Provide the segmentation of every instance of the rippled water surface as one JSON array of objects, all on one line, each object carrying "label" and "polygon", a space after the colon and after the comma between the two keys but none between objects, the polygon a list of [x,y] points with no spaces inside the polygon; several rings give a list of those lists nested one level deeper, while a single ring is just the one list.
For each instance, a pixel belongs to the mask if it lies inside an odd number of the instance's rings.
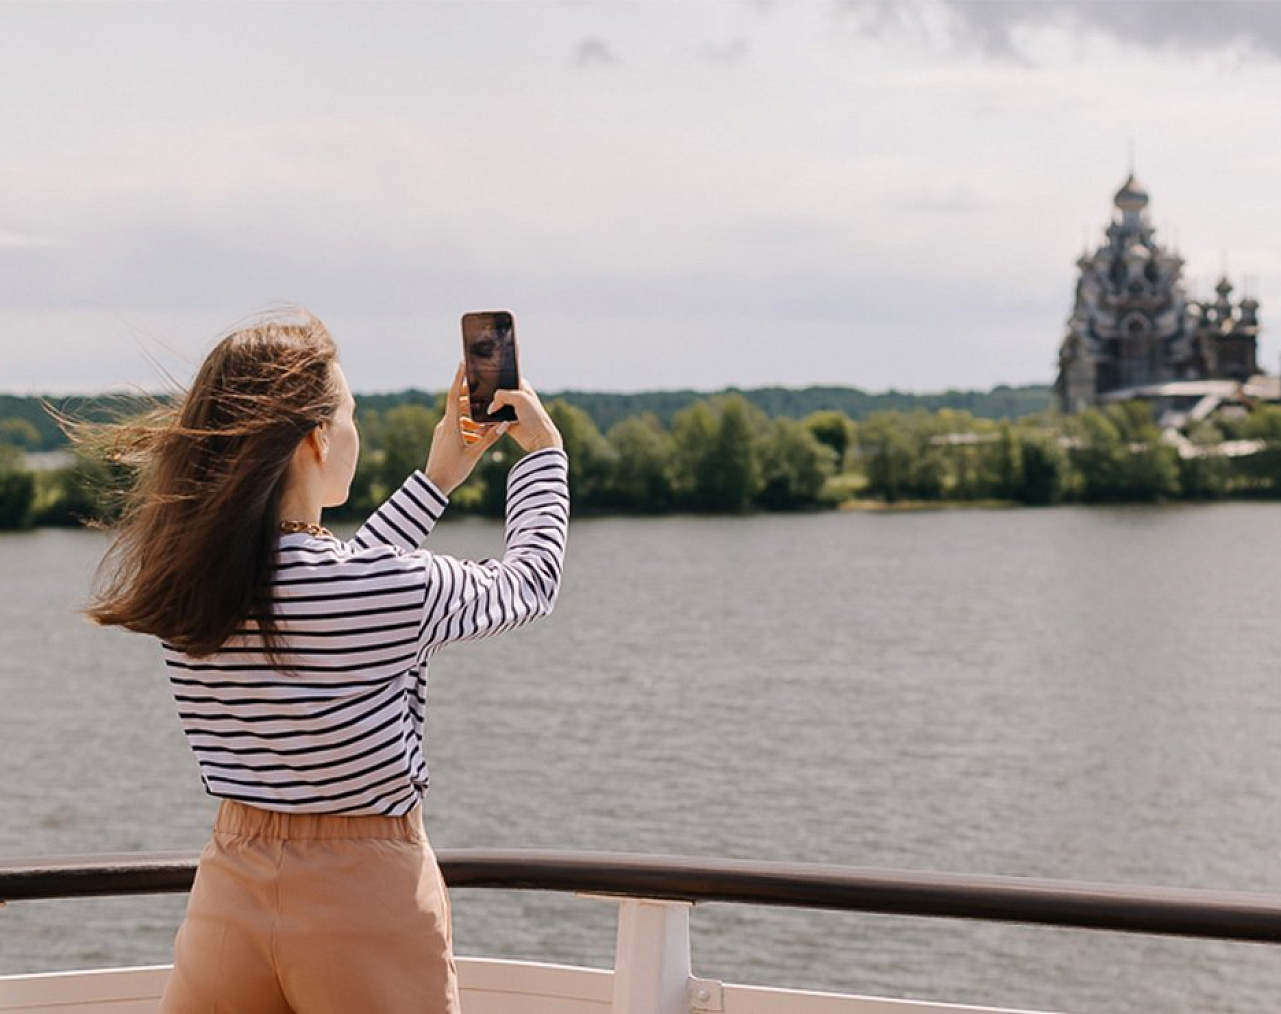
[{"label": "rippled water surface", "polygon": [[[574,522],[564,595],[553,618],[505,638],[447,649],[433,665],[428,726],[433,777],[426,818],[435,847],[545,847],[675,853],[1281,892],[1281,581],[1281,507],[1238,503],[1233,506],[697,519],[605,519]],[[92,627],[74,615],[106,538],[89,532],[44,531],[0,537],[0,855],[199,848],[213,813],[178,728],[155,646],[144,638]],[[1081,1012],[1274,1012],[1281,1009],[1281,949],[1021,927],[711,905],[693,912],[695,974],[736,981]],[[0,910],[0,972],[168,961],[182,897],[14,904]],[[613,949],[613,907],[583,898],[458,890],[453,900],[460,952],[607,965]],[[443,524],[429,543],[439,551],[484,557],[500,553],[501,530],[483,522]]]}]

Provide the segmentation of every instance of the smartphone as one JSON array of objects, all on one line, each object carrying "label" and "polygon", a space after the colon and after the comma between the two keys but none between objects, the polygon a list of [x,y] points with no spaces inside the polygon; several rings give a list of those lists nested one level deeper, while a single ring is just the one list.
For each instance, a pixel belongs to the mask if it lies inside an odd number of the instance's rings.
[{"label": "smartphone", "polygon": [[508,310],[465,313],[461,318],[465,370],[469,392],[471,419],[478,423],[486,423],[517,420],[513,407],[504,406],[491,414],[488,408],[496,392],[501,389],[517,390],[520,383],[514,317]]}]

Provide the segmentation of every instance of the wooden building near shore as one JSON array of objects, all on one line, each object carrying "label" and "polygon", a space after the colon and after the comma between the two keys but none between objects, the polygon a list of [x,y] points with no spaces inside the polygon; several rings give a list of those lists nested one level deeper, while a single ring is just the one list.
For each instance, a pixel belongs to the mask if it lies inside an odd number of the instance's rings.
[{"label": "wooden building near shore", "polygon": [[1059,409],[1069,414],[1102,403],[1139,397],[1156,402],[1158,415],[1185,414],[1210,396],[1217,401],[1234,392],[1271,390],[1258,370],[1258,301],[1249,295],[1234,301],[1234,287],[1225,276],[1218,282],[1214,300],[1198,301],[1187,297],[1182,278],[1183,260],[1176,251],[1159,243],[1148,215],[1149,194],[1131,173],[1114,197],[1115,211],[1102,243],[1094,252],[1086,251],[1077,262],[1078,274],[1073,309],[1059,351],[1055,394]]}]

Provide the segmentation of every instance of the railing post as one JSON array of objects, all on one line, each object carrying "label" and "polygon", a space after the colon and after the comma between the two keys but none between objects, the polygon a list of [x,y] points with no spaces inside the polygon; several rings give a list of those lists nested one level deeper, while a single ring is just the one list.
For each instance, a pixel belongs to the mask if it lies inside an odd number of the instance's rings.
[{"label": "railing post", "polygon": [[688,987],[691,976],[689,932],[689,903],[626,898],[620,902],[611,1014],[689,1014]]}]

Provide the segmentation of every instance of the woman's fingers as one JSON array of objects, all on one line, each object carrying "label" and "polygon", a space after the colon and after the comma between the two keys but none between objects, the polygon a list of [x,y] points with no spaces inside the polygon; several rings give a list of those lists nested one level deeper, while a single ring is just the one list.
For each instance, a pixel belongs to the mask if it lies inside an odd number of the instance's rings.
[{"label": "woman's fingers", "polygon": [[519,390],[501,389],[496,392],[489,409],[491,413],[504,406],[510,406],[515,412],[517,419],[512,425],[511,434],[525,451],[563,446],[563,441],[555,424],[543,406],[533,388],[523,379]]},{"label": "woman's fingers", "polygon": [[425,469],[428,478],[446,495],[467,479],[480,459],[508,430],[507,424],[481,424],[471,418],[469,395],[464,369],[461,365],[448,392],[443,414],[435,429]]},{"label": "woman's fingers", "polygon": [[[447,424],[453,425],[466,445],[473,446],[485,437],[493,426],[478,423],[471,418],[469,391],[464,364],[460,364],[451,388],[446,410]],[[451,406],[453,411],[448,411]]]},{"label": "woman's fingers", "polygon": [[500,424],[478,424],[465,417],[462,421],[461,432],[464,443],[468,445],[468,450],[472,452],[482,452],[495,444],[506,432],[509,424],[504,422]]},{"label": "woman's fingers", "polygon": [[494,445],[507,431],[509,424],[505,422],[484,427],[486,431],[480,439],[480,449],[482,453]]},{"label": "woman's fingers", "polygon": [[464,365],[460,363],[450,388],[445,405],[445,419],[455,426],[461,415],[460,410],[460,399],[465,399],[467,395],[466,390],[466,381]]},{"label": "woman's fingers", "polygon": [[464,442],[470,445],[490,435],[494,430],[498,428],[496,424],[479,424],[466,415],[459,420],[459,431]]},{"label": "woman's fingers", "polygon": [[533,393],[532,388],[526,389],[527,382],[523,381],[521,390],[501,389],[496,391],[488,410],[492,416],[500,408],[509,406],[516,410],[519,418],[521,414],[519,406],[529,404],[529,396]]}]

